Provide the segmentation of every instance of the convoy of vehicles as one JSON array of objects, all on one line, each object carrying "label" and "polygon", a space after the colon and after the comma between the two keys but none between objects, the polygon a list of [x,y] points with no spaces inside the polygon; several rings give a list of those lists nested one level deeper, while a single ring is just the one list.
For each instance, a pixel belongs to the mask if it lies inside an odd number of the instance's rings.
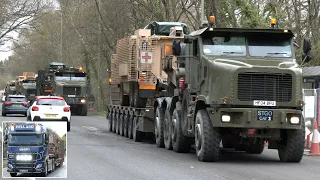
[{"label": "convoy of vehicles", "polygon": [[79,68],[67,67],[64,63],[52,62],[46,70],[39,70],[37,80],[37,91],[38,89],[37,95],[40,96],[49,95],[53,95],[62,96],[70,106],[73,113],[75,113],[79,115],[86,116],[88,111],[88,103],[87,105],[88,97],[91,92],[90,85],[88,81],[86,72],[84,72],[82,67]]},{"label": "convoy of vehicles", "polygon": [[2,105],[2,116],[6,116],[8,114],[21,114],[25,116],[27,116],[27,111],[29,107],[29,102],[24,95],[7,95],[5,101]]},{"label": "convoy of vehicles", "polygon": [[13,123],[8,130],[4,136],[4,142],[8,147],[7,159],[8,161],[7,166],[7,170],[12,177],[16,177],[18,173],[40,174],[45,177],[48,175],[48,172],[53,172],[56,167],[60,167],[64,161],[65,148],[62,139],[58,135],[58,134],[51,129],[46,127],[41,124],[33,123]]},{"label": "convoy of vehicles", "polygon": [[70,107],[66,102],[64,98],[59,96],[37,96],[35,101],[29,108],[27,112],[27,121],[44,121],[48,120],[53,121],[51,120],[62,121],[66,121],[67,123],[67,131],[70,131],[71,118],[71,114]]},{"label": "convoy of vehicles", "polygon": [[[302,69],[297,65],[294,51],[293,34],[289,29],[273,29],[216,28],[214,24],[215,17],[210,15],[208,26],[185,35],[182,26],[164,27],[171,23],[158,23],[159,28],[155,26],[148,26],[159,30],[140,29],[136,31],[135,35],[119,40],[117,44],[116,54],[112,56],[112,64],[110,84],[113,100],[107,110],[107,117],[109,124],[109,130],[138,141],[146,134],[154,134],[157,146],[178,152],[188,152],[194,143],[198,161],[218,161],[220,156],[220,141],[224,147],[255,154],[261,154],[267,140],[269,149],[277,149],[281,162],[300,162],[303,156],[305,137],[305,127],[304,120],[301,115],[303,103],[302,98]],[[304,46],[305,57],[310,58],[308,55],[311,47],[310,41],[306,40]],[[160,33],[161,29],[170,29],[171,33]],[[276,20],[272,19],[270,26],[274,27]]]}]

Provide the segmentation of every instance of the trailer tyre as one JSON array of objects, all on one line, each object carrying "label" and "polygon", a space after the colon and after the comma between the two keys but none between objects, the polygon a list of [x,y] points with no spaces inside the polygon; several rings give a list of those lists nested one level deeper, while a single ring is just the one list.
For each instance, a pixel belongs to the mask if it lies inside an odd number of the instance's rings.
[{"label": "trailer tyre", "polygon": [[41,173],[42,178],[43,177],[46,177],[48,174],[48,162],[46,162],[45,165],[45,172]]},{"label": "trailer tyre", "polygon": [[172,129],[171,131],[171,120],[172,116],[170,110],[168,109],[165,110],[164,123],[163,122],[164,126],[164,144],[166,149],[171,150],[172,150],[172,146],[171,133]]},{"label": "trailer tyre", "polygon": [[120,122],[119,126],[120,130],[119,129],[119,133],[122,137],[124,134],[124,114],[121,114],[120,117]]},{"label": "trailer tyre", "polygon": [[189,152],[191,148],[192,140],[189,138],[184,136],[182,131],[181,122],[180,124],[181,115],[181,111],[179,111],[175,109],[173,113],[171,127],[172,130],[171,135],[173,150],[176,152],[181,153],[185,153]]},{"label": "trailer tyre", "polygon": [[132,127],[133,131],[133,140],[136,142],[140,142],[141,140],[141,133],[142,132],[138,131],[138,122],[137,118],[139,117],[134,117],[133,122],[133,129]]},{"label": "trailer tyre", "polygon": [[70,131],[70,122],[67,122],[67,131]]},{"label": "trailer tyre", "polygon": [[112,132],[116,133],[114,132],[116,132],[116,127],[117,117],[115,112],[113,113],[112,114],[112,120],[113,118],[112,123]]},{"label": "trailer tyre", "polygon": [[281,162],[292,162],[299,163],[302,159],[304,151],[305,139],[305,123],[303,118],[301,115],[301,129],[294,129],[283,130],[281,133],[281,137],[284,139],[279,143],[278,154]]},{"label": "trailer tyre", "polygon": [[108,128],[109,132],[112,132],[112,127],[113,123],[112,122],[112,115],[111,111],[110,111],[107,116]]},{"label": "trailer tyre", "polygon": [[117,118],[116,123],[116,134],[121,134],[119,132],[120,128],[120,124],[119,126],[120,122],[120,115],[118,112],[116,115],[116,120]]},{"label": "trailer tyre", "polygon": [[52,171],[50,172],[54,172],[55,168],[55,159],[53,159],[52,166]]},{"label": "trailer tyre", "polygon": [[126,114],[124,117],[124,122],[123,120],[124,124],[124,137],[128,137],[128,129],[129,115]]},{"label": "trailer tyre", "polygon": [[16,177],[17,175],[17,173],[10,173],[11,178],[12,177]]},{"label": "trailer tyre", "polygon": [[154,130],[155,134],[155,138],[157,146],[157,147],[162,148],[164,147],[164,133],[163,135],[164,129],[164,113],[165,113],[160,106],[157,106],[155,114]]},{"label": "trailer tyre", "polygon": [[128,122],[128,138],[132,139],[133,137],[133,122],[134,116],[133,115],[129,117]]},{"label": "trailer tyre", "polygon": [[6,116],[6,113],[2,112],[2,116]]},{"label": "trailer tyre", "polygon": [[207,112],[205,109],[202,109],[197,112],[196,118],[195,129],[195,137],[196,153],[199,161],[208,162],[214,162],[219,161],[220,151],[220,147],[221,135],[218,128],[213,127]]}]

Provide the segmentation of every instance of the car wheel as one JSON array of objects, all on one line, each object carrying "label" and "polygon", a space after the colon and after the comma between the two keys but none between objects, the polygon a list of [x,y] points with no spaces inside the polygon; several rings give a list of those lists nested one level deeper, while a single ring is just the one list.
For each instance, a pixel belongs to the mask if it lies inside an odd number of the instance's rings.
[{"label": "car wheel", "polygon": [[70,131],[70,122],[67,122],[67,131]]}]

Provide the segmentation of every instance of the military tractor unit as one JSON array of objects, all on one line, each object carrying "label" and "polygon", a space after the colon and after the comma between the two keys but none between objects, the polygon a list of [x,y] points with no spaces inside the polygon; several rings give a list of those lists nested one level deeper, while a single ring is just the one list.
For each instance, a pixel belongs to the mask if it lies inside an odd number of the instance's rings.
[{"label": "military tractor unit", "polygon": [[70,105],[71,111],[79,115],[86,116],[88,111],[88,106],[87,101],[90,94],[90,85],[88,81],[86,72],[84,72],[82,67],[78,68],[71,67],[67,67],[64,63],[52,62],[47,69],[38,71],[37,84],[37,96],[49,95],[53,95],[60,96],[64,97],[68,105]]},{"label": "military tractor unit", "polygon": [[[119,40],[116,47],[116,51],[112,58],[111,76],[109,80],[112,100],[107,110],[107,117],[109,125],[109,131],[140,141],[145,135],[153,134],[158,147],[182,153],[187,152],[194,146],[199,161],[219,161],[220,155],[220,144],[222,140],[223,147],[254,154],[261,154],[268,140],[268,149],[277,149],[281,162],[300,162],[303,156],[305,137],[305,126],[302,114],[302,70],[296,61],[295,53],[294,34],[288,29],[275,29],[276,19],[271,20],[269,29],[221,28],[215,28],[215,16],[210,16],[207,25],[198,30],[188,33],[187,26],[182,23],[170,22],[154,22],[142,29],[136,30],[134,35]],[[306,39],[303,46],[304,54],[304,59],[310,59],[311,41]]]}]

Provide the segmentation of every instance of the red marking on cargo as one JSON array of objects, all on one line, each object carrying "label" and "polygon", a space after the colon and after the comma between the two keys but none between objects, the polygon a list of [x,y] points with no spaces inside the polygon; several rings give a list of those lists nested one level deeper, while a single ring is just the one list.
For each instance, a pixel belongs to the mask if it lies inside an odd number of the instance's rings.
[{"label": "red marking on cargo", "polygon": [[251,135],[255,134],[256,129],[248,129],[248,134]]},{"label": "red marking on cargo", "polygon": [[148,53],[144,53],[146,54],[143,56],[142,55],[142,59],[145,60],[145,62],[148,62],[149,59],[151,59],[151,56],[148,55]]}]

